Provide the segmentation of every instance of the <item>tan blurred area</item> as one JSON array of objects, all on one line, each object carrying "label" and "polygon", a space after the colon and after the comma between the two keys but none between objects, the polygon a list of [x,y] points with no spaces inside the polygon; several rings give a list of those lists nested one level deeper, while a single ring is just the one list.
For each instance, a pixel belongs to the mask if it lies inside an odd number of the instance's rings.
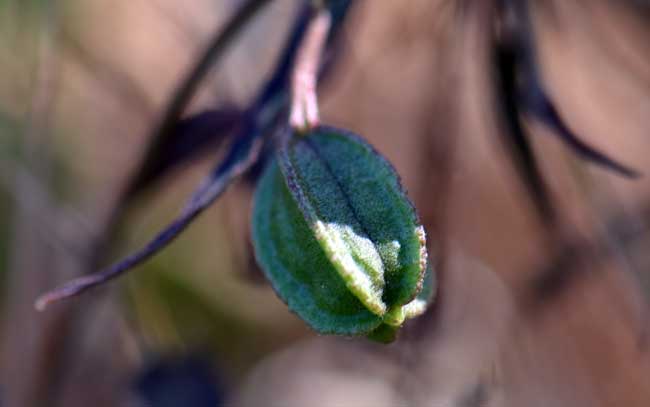
[{"label": "tan blurred area", "polygon": [[[240,181],[172,246],[121,281],[39,315],[31,305],[39,293],[83,271],[77,246],[105,229],[114,199],[145,148],[147,131],[182,76],[210,36],[241,0],[70,1],[24,10],[17,0],[0,6],[0,116],[25,121],[11,143],[22,144],[21,160],[0,155],[0,211],[6,257],[0,256],[3,283],[0,367],[0,406],[143,406],[131,392],[130,381],[152,356],[205,351],[227,385],[227,406],[468,406],[650,406],[650,249],[650,159],[650,9],[626,1],[594,0],[533,2],[532,10],[542,72],[549,91],[566,122],[582,139],[646,175],[629,180],[578,158],[557,136],[535,120],[528,121],[534,149],[558,214],[560,229],[552,232],[540,218],[503,145],[489,89],[490,1],[360,0],[346,24],[342,54],[320,94],[323,121],[361,134],[394,163],[425,225],[439,280],[436,302],[424,316],[408,323],[398,342],[385,346],[358,339],[316,337],[274,294],[255,269],[248,241],[251,186]],[[189,114],[223,102],[245,106],[270,70],[298,1],[277,0],[239,38],[195,96]],[[103,254],[105,264],[135,249],[170,220],[222,152],[208,155],[157,185],[121,219],[115,244]],[[65,209],[66,217],[53,216],[53,207]],[[53,235],[50,222],[66,233]]]}]

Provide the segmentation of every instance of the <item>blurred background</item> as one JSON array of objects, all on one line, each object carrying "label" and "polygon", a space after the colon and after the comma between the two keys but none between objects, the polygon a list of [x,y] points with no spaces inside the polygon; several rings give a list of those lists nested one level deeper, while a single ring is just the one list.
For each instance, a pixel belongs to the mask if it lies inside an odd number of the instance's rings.
[{"label": "blurred background", "polygon": [[[385,346],[362,339],[318,337],[277,298],[254,263],[249,240],[249,216],[254,178],[239,180],[171,246],[121,280],[38,314],[32,306],[36,296],[72,277],[93,271],[138,248],[172,219],[223,152],[219,144],[152,184],[124,208],[119,198],[151,141],[148,134],[180,81],[216,32],[245,1],[239,0],[65,0],[1,0],[0,7],[0,406],[344,406],[649,406],[650,232],[650,6],[642,1],[587,0],[530,2],[540,68],[547,90],[566,122],[584,141],[645,175],[631,180],[578,158],[557,136],[535,120],[525,121],[529,139],[554,216],[552,223],[539,214],[539,204],[505,141],[490,93],[491,1],[411,0],[407,2],[357,0],[346,20],[334,65],[319,93],[323,121],[362,134],[395,165],[426,227],[440,283],[436,301],[426,315],[407,323],[397,343]],[[301,2],[295,0],[275,0],[259,12],[201,84],[184,116],[215,107],[244,108],[267,78]]]}]

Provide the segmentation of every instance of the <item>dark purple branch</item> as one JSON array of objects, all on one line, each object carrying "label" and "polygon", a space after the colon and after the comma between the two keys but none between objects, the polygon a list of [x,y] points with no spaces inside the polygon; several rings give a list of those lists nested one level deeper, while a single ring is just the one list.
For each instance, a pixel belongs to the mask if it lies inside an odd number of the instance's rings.
[{"label": "dark purple branch", "polygon": [[269,4],[271,0],[248,0],[236,13],[228,23],[224,29],[217,32],[197,62],[187,74],[180,83],[159,121],[152,131],[151,143],[139,170],[130,185],[125,190],[124,199],[128,199],[137,189],[140,178],[139,174],[149,172],[151,167],[168,148],[175,136],[176,125],[203,79],[208,73],[214,64],[227,49],[233,40],[248,23],[265,5]]},{"label": "dark purple branch", "polygon": [[543,90],[538,87],[534,87],[529,92],[526,102],[526,107],[531,114],[561,137],[567,145],[571,147],[577,154],[583,158],[610,169],[624,176],[631,178],[638,178],[641,174],[637,171],[612,159],[603,153],[590,146],[575,135],[568,127],[562,119],[554,106]]},{"label": "dark purple branch", "polygon": [[214,110],[208,110],[181,120],[174,127],[173,136],[168,138],[164,146],[160,149],[155,157],[151,156],[136,175],[131,184],[130,199],[134,195],[146,189],[173,169],[191,161],[196,157],[216,149],[231,136],[244,117],[244,113],[238,109],[225,107]]},{"label": "dark purple branch", "polygon": [[564,121],[545,90],[542,77],[539,72],[533,27],[530,18],[527,0],[502,0],[500,4],[503,30],[502,41],[513,50],[516,64],[515,78],[519,78],[520,82],[517,91],[519,102],[525,111],[547,126],[568,146],[581,157],[594,163],[610,169],[626,177],[635,178],[639,176],[638,172],[612,159],[603,153],[590,146],[573,133]]},{"label": "dark purple branch", "polygon": [[121,261],[95,274],[75,279],[45,294],[38,299],[35,304],[36,309],[43,310],[51,303],[77,295],[91,288],[102,284],[122,274],[146,260],[168,245],[205,209],[219,197],[233,180],[244,173],[255,161],[259,153],[262,140],[258,131],[251,129],[247,136],[235,142],[232,146],[227,156],[190,200],[187,206],[175,220],[140,250]]}]

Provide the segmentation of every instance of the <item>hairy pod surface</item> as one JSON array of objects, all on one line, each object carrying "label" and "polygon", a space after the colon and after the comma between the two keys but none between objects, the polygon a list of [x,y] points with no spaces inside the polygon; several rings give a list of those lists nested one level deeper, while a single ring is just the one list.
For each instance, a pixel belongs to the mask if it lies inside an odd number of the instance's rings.
[{"label": "hairy pod surface", "polygon": [[[322,126],[304,135],[291,135],[279,149],[276,157],[268,166],[259,182],[255,196],[253,212],[253,242],[257,260],[278,294],[292,310],[318,332],[326,334],[355,335],[368,334],[372,339],[387,342],[393,339],[396,331],[406,318],[414,317],[424,311],[435,290],[434,272],[428,268],[424,232],[413,207],[402,190],[398,176],[390,164],[361,138],[343,130]],[[427,270],[425,289],[421,288]]]}]

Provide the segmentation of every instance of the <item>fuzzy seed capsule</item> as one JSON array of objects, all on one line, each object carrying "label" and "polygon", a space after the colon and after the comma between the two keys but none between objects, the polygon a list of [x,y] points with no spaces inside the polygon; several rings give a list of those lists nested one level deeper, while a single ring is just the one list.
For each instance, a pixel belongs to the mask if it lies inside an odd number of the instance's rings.
[{"label": "fuzzy seed capsule", "polygon": [[361,138],[342,130],[322,126],[304,135],[292,135],[264,172],[256,191],[253,212],[253,241],[257,260],[278,294],[292,310],[315,330],[323,334],[364,335],[385,342],[392,340],[397,329],[405,320],[423,312],[434,291],[433,272],[429,270],[426,289],[422,290],[427,261],[424,231],[411,204],[403,192],[398,176],[390,164]]}]

